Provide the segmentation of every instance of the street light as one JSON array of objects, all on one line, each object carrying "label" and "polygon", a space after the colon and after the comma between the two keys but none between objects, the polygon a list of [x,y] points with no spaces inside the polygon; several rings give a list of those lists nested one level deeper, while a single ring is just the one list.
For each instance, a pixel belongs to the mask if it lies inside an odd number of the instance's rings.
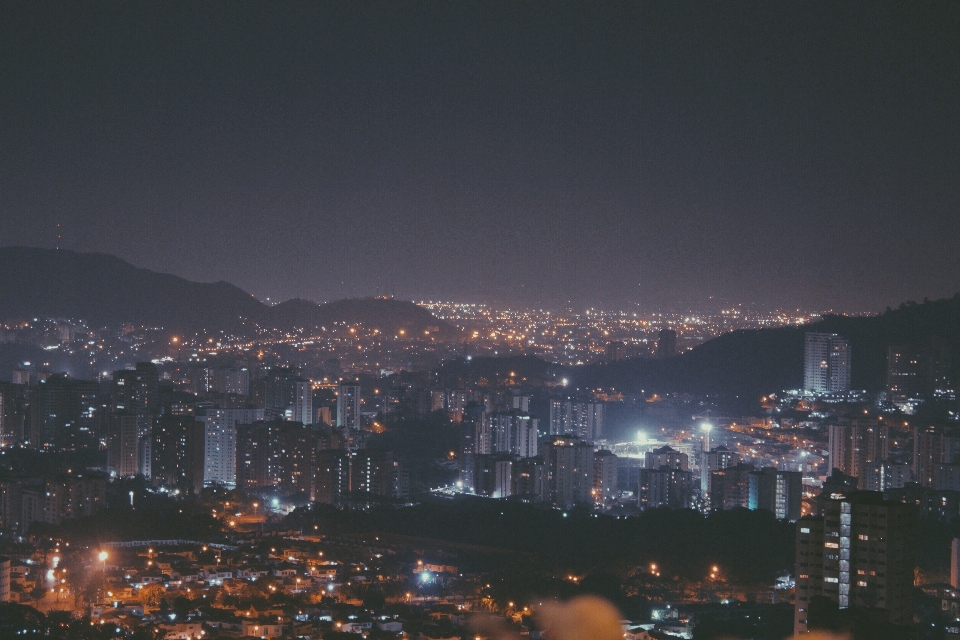
[{"label": "street light", "polygon": [[[102,564],[102,582],[106,583],[105,582],[105,563],[108,556],[108,552],[101,550],[98,555],[98,557]],[[102,586],[101,588],[101,596],[102,594]]]}]

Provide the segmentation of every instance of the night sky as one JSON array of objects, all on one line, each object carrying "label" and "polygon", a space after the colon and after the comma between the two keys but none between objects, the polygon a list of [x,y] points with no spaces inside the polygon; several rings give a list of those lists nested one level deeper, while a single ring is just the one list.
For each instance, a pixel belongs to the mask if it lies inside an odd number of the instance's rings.
[{"label": "night sky", "polygon": [[54,247],[60,222],[63,248],[112,253],[139,266],[202,281],[227,280],[262,298],[327,300],[388,292],[405,299],[437,299],[551,307],[595,305],[636,310],[708,308],[731,303],[873,312],[906,300],[950,296],[960,288],[960,3],[795,2],[629,3],[488,2],[62,3],[10,1],[0,6],[0,244]]}]

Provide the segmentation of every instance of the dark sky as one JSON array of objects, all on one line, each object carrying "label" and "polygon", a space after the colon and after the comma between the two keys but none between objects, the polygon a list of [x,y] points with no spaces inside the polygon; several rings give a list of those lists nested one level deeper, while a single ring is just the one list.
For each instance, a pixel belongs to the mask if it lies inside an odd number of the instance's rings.
[{"label": "dark sky", "polygon": [[625,308],[700,308],[720,301],[857,311],[954,294],[960,283],[960,2],[792,2],[631,3],[489,2],[123,2],[9,2],[0,5],[0,244],[53,247],[59,221],[65,249],[109,252],[146,268],[204,281],[226,279],[263,298],[305,297],[320,300],[376,293],[378,284],[401,297],[495,302],[529,306],[594,305]]}]

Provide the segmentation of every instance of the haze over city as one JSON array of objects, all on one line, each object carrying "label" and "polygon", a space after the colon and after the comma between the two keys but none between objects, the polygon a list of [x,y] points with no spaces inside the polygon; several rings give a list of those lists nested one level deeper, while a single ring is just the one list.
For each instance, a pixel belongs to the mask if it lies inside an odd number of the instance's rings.
[{"label": "haze over city", "polygon": [[401,298],[494,303],[525,308],[602,307],[685,310],[718,303],[807,310],[876,311],[910,300],[948,296],[960,288],[960,258],[952,248],[960,231],[958,98],[957,7],[949,3],[856,5],[845,3],[678,5],[651,3],[333,3],[207,3],[189,5],[101,3],[5,3],[0,12],[2,100],[0,104],[0,215],[4,244],[109,252],[144,267],[200,281],[226,280],[271,301],[300,297],[318,301],[387,293]]}]

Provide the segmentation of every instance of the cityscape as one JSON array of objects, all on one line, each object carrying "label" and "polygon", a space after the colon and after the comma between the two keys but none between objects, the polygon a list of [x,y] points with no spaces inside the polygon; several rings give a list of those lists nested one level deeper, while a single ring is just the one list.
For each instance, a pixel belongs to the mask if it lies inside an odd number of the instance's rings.
[{"label": "cityscape", "polygon": [[960,216],[960,126],[960,4],[714,4],[636,2],[204,2],[195,3],[5,3],[0,10],[0,638],[70,640],[960,640]]},{"label": "cityscape", "polygon": [[[633,638],[699,638],[703,628],[781,638],[839,620],[849,628],[906,638],[919,614],[934,633],[951,634],[957,622],[960,537],[950,538],[960,518],[960,429],[951,332],[929,336],[915,316],[960,315],[960,297],[869,315],[808,314],[672,314],[515,312],[487,307],[371,298],[364,304],[384,308],[375,325],[358,319],[292,331],[259,326],[246,334],[127,326],[93,328],[81,317],[7,320],[2,345],[33,359],[13,362],[0,385],[0,542],[8,555],[0,572],[0,598],[30,607],[68,626],[87,620],[110,637],[152,633],[167,637],[333,637],[337,635],[453,637],[496,615],[515,633],[540,633],[532,612],[541,601],[594,592],[612,600],[626,618],[623,634]],[[610,368],[681,362],[723,335],[757,335],[785,329],[798,332],[793,389],[762,388],[745,402],[728,394],[619,389],[596,383]],[[854,388],[858,324],[911,324],[911,339],[884,348],[881,389]],[[697,538],[737,535],[679,550],[663,534]],[[822,329],[836,320],[851,323],[853,338]],[[576,532],[576,547],[549,530]],[[524,576],[502,564],[507,557],[524,565]],[[411,309],[426,309],[433,315],[410,317]]]}]

